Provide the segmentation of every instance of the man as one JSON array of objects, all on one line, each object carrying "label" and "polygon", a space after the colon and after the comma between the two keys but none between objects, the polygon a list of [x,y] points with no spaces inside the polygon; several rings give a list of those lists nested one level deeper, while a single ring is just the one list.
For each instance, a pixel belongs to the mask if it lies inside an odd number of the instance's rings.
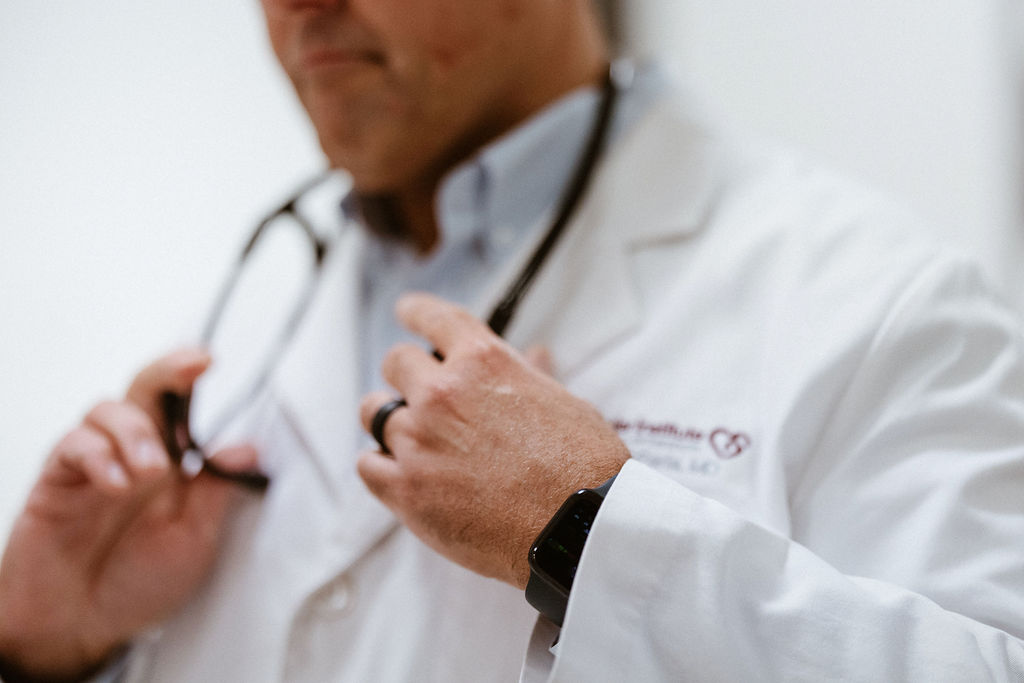
[{"label": "man", "polygon": [[[1010,680],[1024,670],[1024,498],[1024,346],[1013,319],[990,301],[967,267],[908,236],[909,217],[784,153],[733,146],[645,72],[603,88],[608,54],[587,1],[264,0],[271,43],[313,122],[330,163],[352,176],[346,214],[363,229],[346,231],[332,247],[316,297],[268,386],[234,427],[235,444],[217,456],[221,469],[265,468],[272,482],[265,495],[231,502],[236,487],[205,472],[190,480],[177,473],[161,440],[163,393],[185,394],[211,361],[202,351],[182,351],[159,360],[139,374],[123,402],[100,405],[56,447],[11,536],[0,571],[0,653],[7,671],[26,678],[81,677],[122,658],[125,677],[141,680],[511,680],[522,671],[527,680]],[[567,227],[499,338],[481,320],[519,273],[553,222],[602,112],[617,92],[606,148]],[[568,548],[561,500],[584,487],[595,514],[575,513],[582,556],[561,555],[561,577],[543,553]],[[534,562],[526,561],[532,541],[553,517]],[[389,314],[393,303],[398,322],[421,342],[409,345]],[[359,454],[360,427],[378,440]]]}]

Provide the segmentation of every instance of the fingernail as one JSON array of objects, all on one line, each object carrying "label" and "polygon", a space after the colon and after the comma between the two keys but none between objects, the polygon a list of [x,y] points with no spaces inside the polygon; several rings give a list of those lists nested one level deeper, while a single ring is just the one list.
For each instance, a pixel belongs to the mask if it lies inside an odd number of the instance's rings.
[{"label": "fingernail", "polygon": [[124,488],[128,486],[128,479],[126,473],[120,465],[116,463],[110,463],[107,467],[106,474],[109,482],[119,488]]}]

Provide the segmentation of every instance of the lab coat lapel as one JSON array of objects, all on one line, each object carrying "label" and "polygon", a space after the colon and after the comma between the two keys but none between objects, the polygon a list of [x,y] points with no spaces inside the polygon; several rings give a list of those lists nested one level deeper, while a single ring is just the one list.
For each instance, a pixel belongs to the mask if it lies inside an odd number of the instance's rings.
[{"label": "lab coat lapel", "polygon": [[361,356],[359,281],[367,236],[359,226],[351,224],[332,249],[321,286],[304,324],[286,358],[276,385],[277,397],[306,450],[304,456],[312,460],[313,468],[332,498],[325,513],[331,517],[326,523],[334,529],[329,549],[323,549],[324,566],[317,582],[325,581],[346,568],[396,526],[395,516],[369,492],[358,476],[355,466],[361,444],[368,443],[359,420]]},{"label": "lab coat lapel", "polygon": [[358,285],[359,265],[364,246],[364,236],[358,228],[350,225],[331,248],[318,291],[302,324],[283,361],[274,385],[274,390],[302,440],[308,447],[308,454],[333,495],[338,496],[352,472],[359,433],[358,413],[359,387]]},{"label": "lab coat lapel", "polygon": [[[519,348],[537,344],[545,345],[553,356],[559,377],[565,381],[642,322],[643,309],[637,293],[632,256],[637,249],[684,238],[699,228],[711,202],[717,174],[708,148],[713,142],[689,116],[680,116],[678,107],[661,100],[612,146],[595,176],[587,197],[550,260],[541,272],[510,329],[508,339]],[[673,173],[660,173],[660,169],[673,169]]]}]

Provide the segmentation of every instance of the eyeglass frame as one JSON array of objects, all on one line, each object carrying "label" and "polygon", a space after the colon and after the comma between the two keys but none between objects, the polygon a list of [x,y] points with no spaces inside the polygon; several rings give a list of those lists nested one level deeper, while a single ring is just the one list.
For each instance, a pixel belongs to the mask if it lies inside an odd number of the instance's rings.
[{"label": "eyeglass frame", "polygon": [[[216,298],[200,335],[199,346],[209,348],[222,321],[224,312],[236,288],[249,257],[270,225],[284,216],[289,216],[301,227],[314,252],[313,269],[299,298],[287,317],[287,321],[275,339],[252,383],[222,410],[210,431],[213,439],[264,387],[309,307],[321,275],[329,246],[297,208],[298,203],[309,191],[325,182],[331,175],[329,171],[324,171],[302,183],[283,204],[268,214],[257,224]],[[270,484],[270,477],[257,470],[232,471],[219,466],[193,436],[190,425],[191,391],[185,394],[164,391],[159,400],[163,416],[162,439],[172,461],[181,468],[190,462],[196,467],[195,475],[202,472],[240,485],[255,492],[264,492]]]}]

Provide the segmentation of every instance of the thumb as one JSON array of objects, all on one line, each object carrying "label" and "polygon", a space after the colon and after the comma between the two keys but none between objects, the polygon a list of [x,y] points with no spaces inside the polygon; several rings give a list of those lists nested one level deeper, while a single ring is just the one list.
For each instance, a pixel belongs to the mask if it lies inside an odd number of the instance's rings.
[{"label": "thumb", "polygon": [[400,466],[394,458],[375,451],[363,451],[357,463],[357,469],[360,476],[370,491],[387,506],[394,510],[394,502],[396,485],[401,474]]},{"label": "thumb", "polygon": [[[181,517],[205,540],[214,542],[219,538],[227,514],[231,507],[245,496],[246,490],[236,483],[201,471],[194,479],[186,484]],[[248,471],[256,469],[258,465],[258,452],[250,445],[242,445],[223,449],[214,455],[218,465],[228,471]]]},{"label": "thumb", "polygon": [[220,468],[230,472],[239,472],[255,470],[259,468],[259,462],[258,451],[252,445],[242,444],[224,448],[213,454],[212,458]]},{"label": "thumb", "polygon": [[207,368],[211,361],[210,356],[202,349],[186,348],[168,354],[156,360],[141,370],[134,378],[126,394],[126,398],[146,411],[152,420],[158,424],[162,423],[164,416],[159,397],[166,392],[181,395],[187,394],[195,381]]}]

